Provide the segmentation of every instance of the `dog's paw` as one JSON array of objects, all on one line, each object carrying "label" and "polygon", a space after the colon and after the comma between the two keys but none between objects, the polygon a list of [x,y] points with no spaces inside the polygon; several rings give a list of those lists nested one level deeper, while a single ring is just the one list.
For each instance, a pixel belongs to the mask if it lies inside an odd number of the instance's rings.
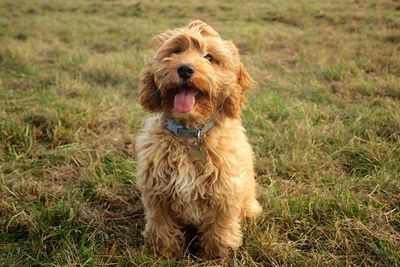
[{"label": "dog's paw", "polygon": [[202,244],[207,258],[211,259],[224,258],[228,257],[230,252],[233,250],[237,250],[242,244],[242,234],[239,228],[234,229],[229,227],[227,228],[215,228],[212,230],[203,234],[201,238]]},{"label": "dog's paw", "polygon": [[183,239],[183,235],[181,231],[177,229],[170,228],[166,230],[166,227],[158,226],[160,227],[147,227],[143,233],[146,243],[153,247],[158,255],[164,257],[168,259],[175,259],[180,257],[182,251],[181,251]]},{"label": "dog's paw", "polygon": [[242,213],[242,218],[250,219],[251,218],[255,218],[262,214],[262,208],[261,206],[255,198],[249,205],[243,208]]}]

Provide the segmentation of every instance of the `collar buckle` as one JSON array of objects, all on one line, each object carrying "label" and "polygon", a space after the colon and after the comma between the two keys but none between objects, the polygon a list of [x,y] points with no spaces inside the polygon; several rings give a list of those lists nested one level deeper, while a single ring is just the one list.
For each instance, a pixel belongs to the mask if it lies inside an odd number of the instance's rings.
[{"label": "collar buckle", "polygon": [[188,128],[181,124],[177,123],[173,120],[167,119],[167,120],[165,124],[165,128],[169,130],[179,136],[196,138],[200,140],[202,136],[206,134],[215,124],[215,120],[213,119],[207,123],[202,128],[198,129],[192,129]]}]

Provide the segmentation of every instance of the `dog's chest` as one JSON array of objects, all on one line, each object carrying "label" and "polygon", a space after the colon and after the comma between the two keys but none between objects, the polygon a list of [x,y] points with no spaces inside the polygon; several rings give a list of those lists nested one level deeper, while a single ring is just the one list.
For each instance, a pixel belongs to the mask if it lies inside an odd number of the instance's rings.
[{"label": "dog's chest", "polygon": [[[177,144],[166,141],[161,143],[155,155],[154,170],[158,177],[158,187],[164,198],[169,200],[171,210],[179,217],[186,222],[196,224],[207,210],[213,201],[212,185],[216,177],[216,171],[204,147],[198,147],[191,143],[185,143]],[[157,160],[157,155],[164,155],[164,160]]]}]

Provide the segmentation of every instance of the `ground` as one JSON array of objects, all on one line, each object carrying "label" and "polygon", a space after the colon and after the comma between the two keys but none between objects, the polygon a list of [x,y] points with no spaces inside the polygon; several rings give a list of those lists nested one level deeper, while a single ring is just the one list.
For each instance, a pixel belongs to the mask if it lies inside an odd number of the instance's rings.
[{"label": "ground", "polygon": [[70,266],[74,265],[163,266],[191,265],[206,266],[216,264],[188,255],[181,261],[159,259],[145,246],[141,234],[144,224],[143,211],[135,184],[135,136],[146,115],[138,103],[138,74],[154,53],[153,36],[161,31],[183,25],[194,19],[202,19],[215,28],[224,38],[233,40],[240,49],[243,61],[257,83],[253,91],[248,94],[248,103],[242,117],[255,152],[259,199],[264,211],[260,219],[243,224],[245,244],[226,261],[220,264],[228,266],[397,266],[400,262],[400,2],[386,0],[290,1],[191,1],[24,1],[3,0],[0,4],[0,266]]}]

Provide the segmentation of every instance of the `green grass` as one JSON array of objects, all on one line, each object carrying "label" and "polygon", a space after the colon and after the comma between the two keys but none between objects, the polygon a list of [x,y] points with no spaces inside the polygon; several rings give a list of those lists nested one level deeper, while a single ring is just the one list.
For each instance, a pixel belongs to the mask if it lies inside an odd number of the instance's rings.
[{"label": "green grass", "polygon": [[163,30],[183,25],[194,19],[202,19],[214,27],[224,38],[233,40],[239,46],[244,62],[257,84],[249,98],[243,117],[257,160],[256,167],[260,201],[265,211],[259,220],[243,225],[245,243],[224,265],[235,266],[400,266],[400,1],[278,1],[222,2],[142,1],[19,1],[5,0],[0,2],[0,266],[89,266],[106,265],[129,266],[178,266],[191,265],[208,266],[216,263],[188,256],[182,261],[169,261],[157,258],[151,249],[146,247],[140,233],[145,225],[139,193],[135,187],[135,136],[146,115],[138,104],[137,75],[154,53],[152,37]]}]

